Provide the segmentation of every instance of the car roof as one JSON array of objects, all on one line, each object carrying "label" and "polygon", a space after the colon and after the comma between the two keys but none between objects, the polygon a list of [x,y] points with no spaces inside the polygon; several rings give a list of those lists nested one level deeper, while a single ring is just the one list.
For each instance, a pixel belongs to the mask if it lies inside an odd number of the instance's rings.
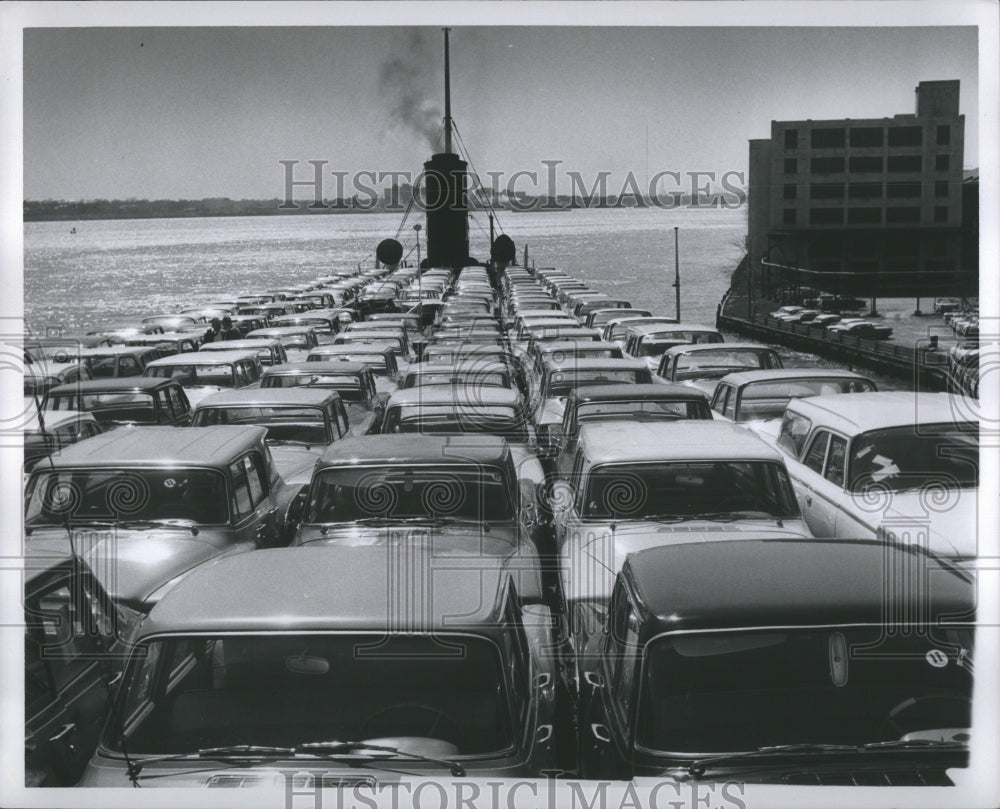
[{"label": "car roof", "polygon": [[[475,565],[459,565],[452,556],[440,562],[430,553],[421,554],[428,567],[425,576],[408,576],[402,586],[394,577],[391,547],[352,548],[279,548],[234,555],[195,569],[162,598],[143,623],[138,638],[162,632],[341,630],[380,631],[455,630],[456,624],[464,628],[497,626],[506,576],[502,560],[477,556]],[[425,608],[401,611],[394,599],[386,598],[391,587],[402,587]]]},{"label": "car roof", "polygon": [[127,377],[116,377],[92,380],[85,380],[57,385],[50,389],[49,396],[73,393],[119,392],[138,391],[151,391],[166,387],[179,387],[179,383],[173,379],[154,377],[131,376]]},{"label": "car roof", "polygon": [[343,439],[331,445],[326,449],[317,466],[317,470],[326,466],[331,466],[420,463],[437,465],[476,463],[496,464],[502,462],[510,453],[505,439],[494,436],[478,434],[447,435],[385,434]]},{"label": "car roof", "polygon": [[579,349],[585,349],[591,351],[613,350],[620,351],[619,345],[614,342],[599,340],[601,341],[588,340],[584,341],[576,340],[557,340],[538,344],[537,350],[543,355],[552,354],[561,351],[567,351]]},{"label": "car roof", "polygon": [[119,344],[110,346],[83,348],[79,349],[79,356],[84,359],[102,356],[115,355],[134,355],[143,354],[155,351],[155,348],[150,346],[134,346]]},{"label": "car roof", "polygon": [[892,546],[877,540],[794,538],[774,538],[663,545],[628,555],[621,574],[636,595],[649,623],[645,636],[674,631],[861,623],[883,625],[885,621],[886,571],[920,571],[925,590],[920,611],[933,620],[942,615],[969,616],[976,605],[972,582],[914,546]]},{"label": "car roof", "polygon": [[918,424],[957,423],[977,423],[979,408],[970,400],[956,394],[903,391],[884,391],[860,393],[836,394],[793,399],[787,408],[825,426],[838,426],[846,432],[857,433],[878,429]]},{"label": "car roof", "polygon": [[692,386],[679,384],[641,383],[637,384],[615,384],[580,386],[568,395],[579,402],[622,401],[646,400],[655,401],[673,400],[688,401],[695,400],[707,402],[707,397],[703,391]]},{"label": "car roof", "polygon": [[199,347],[199,351],[235,351],[247,349],[280,346],[280,341],[275,338],[261,337],[247,338],[237,340],[215,341],[203,344]]},{"label": "car roof", "polygon": [[309,351],[309,356],[364,354],[381,355],[392,354],[397,345],[392,343],[381,341],[366,342],[359,341],[339,344],[324,344],[313,348]]},{"label": "car roof", "polygon": [[108,467],[115,468],[131,464],[147,464],[154,465],[219,463],[224,462],[261,443],[267,431],[264,427],[230,426],[226,425],[201,428],[158,427],[152,426],[110,431],[66,447],[50,457],[56,467]]},{"label": "car roof", "polygon": [[362,363],[343,361],[313,361],[307,362],[284,363],[268,367],[264,369],[263,377],[291,375],[304,375],[310,373],[334,373],[344,375],[359,374],[369,370],[369,366]]},{"label": "car roof", "polygon": [[517,406],[521,400],[521,394],[514,389],[488,386],[476,387],[469,385],[437,385],[421,386],[393,391],[387,403],[387,407],[395,406],[453,404],[459,409],[472,408],[483,406]]},{"label": "car roof", "polygon": [[[628,326],[628,331],[634,333],[642,334],[657,333],[661,332],[668,333],[679,331],[693,331],[716,332],[716,328],[708,325],[682,322],[678,323],[644,323],[640,321]],[[647,317],[642,320],[649,320]]]},{"label": "car roof", "polygon": [[309,406],[320,407],[340,398],[335,390],[302,386],[285,388],[263,388],[227,390],[211,394],[200,401],[194,410],[197,411],[210,407],[232,407],[241,406],[252,407]]},{"label": "car roof", "polygon": [[177,365],[197,365],[226,364],[245,359],[254,361],[258,359],[258,354],[252,350],[242,349],[244,350],[230,350],[187,352],[160,358],[148,364],[146,368]]},{"label": "car roof", "polygon": [[605,422],[580,425],[580,445],[592,463],[685,460],[756,460],[781,461],[782,457],[779,452],[749,431],[732,423],[710,420],[681,420],[666,422]]},{"label": "car roof", "polygon": [[601,370],[613,371],[618,370],[635,370],[648,371],[648,366],[642,359],[625,358],[574,357],[557,360],[550,358],[544,358],[543,363],[546,369],[555,372]]},{"label": "car roof", "polygon": [[768,369],[734,372],[725,376],[722,380],[739,386],[756,382],[761,382],[808,379],[868,379],[854,372],[838,369],[816,368],[787,368],[785,369]]},{"label": "car roof", "polygon": [[686,344],[670,347],[664,354],[674,356],[681,354],[724,351],[736,349],[737,350],[752,350],[756,351],[765,350],[775,352],[774,348],[765,344],[749,342],[727,342],[721,343]]}]

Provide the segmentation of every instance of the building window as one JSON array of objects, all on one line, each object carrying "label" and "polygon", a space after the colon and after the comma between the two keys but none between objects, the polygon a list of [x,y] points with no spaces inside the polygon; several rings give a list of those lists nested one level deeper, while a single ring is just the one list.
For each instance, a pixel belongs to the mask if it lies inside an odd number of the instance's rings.
[{"label": "building window", "polygon": [[844,171],[844,158],[840,157],[817,157],[811,159],[811,171],[814,173],[836,173]]},{"label": "building window", "polygon": [[845,188],[844,183],[814,183],[810,185],[810,199],[843,199]]},{"label": "building window", "polygon": [[783,225],[796,225],[796,209],[783,209]]},{"label": "building window", "polygon": [[935,170],[949,170],[949,155],[945,154],[939,154],[935,156]]},{"label": "building window", "polygon": [[883,130],[879,127],[859,127],[850,129],[850,145],[853,147],[881,147],[883,143]]},{"label": "building window", "polygon": [[935,181],[935,197],[942,198],[947,198],[949,195],[949,183],[946,181]]},{"label": "building window", "polygon": [[852,199],[874,199],[881,198],[882,194],[882,185],[878,182],[872,183],[851,183],[848,188],[848,197]]},{"label": "building window", "polygon": [[798,130],[794,129],[786,129],[784,133],[784,144],[786,149],[793,149],[798,147]]},{"label": "building window", "polygon": [[938,146],[945,146],[950,145],[950,125],[939,125],[937,128],[937,137],[936,141]]},{"label": "building window", "polygon": [[886,223],[918,223],[920,220],[920,207],[888,207],[886,210]]},{"label": "building window", "polygon": [[888,143],[890,147],[913,147],[922,145],[922,137],[923,129],[919,126],[908,126],[904,127],[890,127],[888,131]]},{"label": "building window", "polygon": [[811,135],[811,146],[814,148],[839,148],[845,146],[845,129],[841,128],[822,128],[812,130]]},{"label": "building window", "polygon": [[886,189],[888,198],[907,198],[920,197],[921,193],[921,182],[893,182],[887,184]]},{"label": "building window", "polygon": [[934,209],[934,221],[937,223],[948,223],[948,207],[944,206],[936,206]]},{"label": "building window", "polygon": [[881,172],[883,168],[882,156],[873,156],[871,157],[851,157],[849,161],[850,172]]},{"label": "building window", "polygon": [[847,220],[848,224],[881,224],[881,208],[849,208],[847,212]]},{"label": "building window", "polygon": [[784,174],[796,174],[798,170],[797,167],[797,160],[794,158],[785,158],[784,161]]},{"label": "building window", "polygon": [[887,158],[887,170],[890,172],[909,172],[920,171],[922,167],[922,159],[920,155],[894,155]]},{"label": "building window", "polygon": [[797,189],[796,185],[792,184],[785,184],[783,188],[783,199],[788,200],[792,200],[796,199],[797,195]]},{"label": "building window", "polygon": [[810,224],[816,225],[837,224],[842,224],[843,220],[843,210],[840,208],[816,208],[810,210]]}]

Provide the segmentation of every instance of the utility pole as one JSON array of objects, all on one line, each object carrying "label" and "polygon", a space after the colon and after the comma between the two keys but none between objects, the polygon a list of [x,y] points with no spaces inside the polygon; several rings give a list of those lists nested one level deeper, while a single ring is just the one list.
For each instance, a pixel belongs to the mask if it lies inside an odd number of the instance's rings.
[{"label": "utility pole", "polygon": [[679,245],[678,241],[679,237],[678,233],[679,229],[676,225],[674,228],[675,234],[675,279],[673,285],[675,289],[676,297],[676,318],[679,323],[681,320],[681,292],[679,268]]}]

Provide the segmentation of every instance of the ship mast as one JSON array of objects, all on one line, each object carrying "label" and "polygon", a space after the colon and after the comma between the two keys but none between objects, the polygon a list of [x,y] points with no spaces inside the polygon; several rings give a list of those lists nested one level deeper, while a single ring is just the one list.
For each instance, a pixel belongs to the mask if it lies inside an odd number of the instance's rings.
[{"label": "ship mast", "polygon": [[452,153],[452,125],[451,106],[450,83],[450,69],[449,36],[450,28],[443,28],[445,38],[444,51],[445,107],[444,121],[445,129],[445,136],[444,149],[445,153]]}]

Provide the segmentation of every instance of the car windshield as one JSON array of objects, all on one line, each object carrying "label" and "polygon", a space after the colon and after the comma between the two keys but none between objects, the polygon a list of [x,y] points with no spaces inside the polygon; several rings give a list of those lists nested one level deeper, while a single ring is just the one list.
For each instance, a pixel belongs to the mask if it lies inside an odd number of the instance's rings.
[{"label": "car windshield", "polygon": [[781,418],[789,401],[794,398],[803,398],[819,395],[870,392],[876,390],[875,384],[866,379],[836,378],[798,379],[783,381],[766,381],[750,383],[744,387],[741,395],[736,421],[744,421]]},{"label": "car windshield", "polygon": [[196,468],[149,469],[37,470],[29,482],[26,498],[25,525],[33,525],[75,523],[113,520],[122,522],[173,519],[190,520],[199,524],[225,524],[229,523],[228,498],[225,478],[217,470]]},{"label": "car windshield", "polygon": [[192,427],[202,427],[220,425],[244,425],[261,426],[267,428],[266,441],[314,444],[326,444],[332,442],[334,438],[325,409],[319,407],[281,406],[213,407],[199,407],[193,417]]},{"label": "car windshield", "polygon": [[896,491],[926,487],[978,487],[979,451],[979,435],[976,423],[907,426],[873,431],[859,435],[852,442],[849,459],[849,477],[852,491],[861,492],[872,486]]},{"label": "car windshield", "polygon": [[883,627],[842,627],[701,633],[660,637],[649,643],[643,663],[638,711],[637,744],[652,750],[682,753],[715,753],[757,749],[763,746],[793,744],[862,744],[901,740],[933,740],[970,727],[972,687],[972,630],[963,629],[886,634]]},{"label": "car windshield", "polygon": [[45,406],[46,410],[76,410],[90,412],[100,424],[123,422],[142,424],[157,424],[154,399],[152,393],[139,392],[106,392],[61,394],[48,399]]},{"label": "car windshield", "polygon": [[432,467],[371,467],[333,468],[319,472],[310,491],[305,518],[306,523],[345,522],[367,518],[403,519],[418,518],[450,518],[479,521],[509,520],[514,512],[508,483],[498,469],[471,465],[465,468],[436,465]]},{"label": "car windshield", "polygon": [[583,402],[577,407],[576,418],[579,423],[613,420],[654,420],[693,419],[712,419],[711,412],[706,402],[700,401],[662,401],[642,399],[633,401]]},{"label": "car windshield", "polygon": [[773,367],[771,360],[771,352],[752,349],[724,349],[719,349],[678,355],[674,366],[673,379],[678,380],[722,376],[737,370],[749,370]]},{"label": "car windshield", "polygon": [[637,384],[651,381],[647,369],[627,369],[623,370],[605,369],[583,370],[569,368],[564,371],[554,371],[548,376],[546,397],[557,397],[566,396],[577,388],[582,386],[620,383]]},{"label": "car windshield", "polygon": [[224,387],[234,387],[234,376],[232,364],[198,364],[166,365],[154,366],[147,368],[146,375],[160,378],[172,378],[178,380],[183,387],[211,386]]},{"label": "car windshield", "polygon": [[[123,718],[125,747],[130,756],[193,753],[199,749],[237,745],[296,747],[309,743],[337,740],[379,740],[383,745],[401,737],[435,739],[452,745],[452,755],[478,755],[505,750],[513,743],[503,668],[496,645],[486,640],[468,636],[400,636],[279,632],[268,634],[173,636],[154,639],[139,646],[130,661],[118,697],[118,711]],[[114,752],[122,751],[122,735],[113,723],[103,742]]]},{"label": "car windshield", "polygon": [[779,461],[725,461],[671,462],[636,464],[608,464],[595,467],[589,474],[586,486],[583,516],[592,519],[636,520],[658,516],[684,518],[721,513],[746,513],[747,518],[797,518],[799,511],[791,484],[784,467]]}]

